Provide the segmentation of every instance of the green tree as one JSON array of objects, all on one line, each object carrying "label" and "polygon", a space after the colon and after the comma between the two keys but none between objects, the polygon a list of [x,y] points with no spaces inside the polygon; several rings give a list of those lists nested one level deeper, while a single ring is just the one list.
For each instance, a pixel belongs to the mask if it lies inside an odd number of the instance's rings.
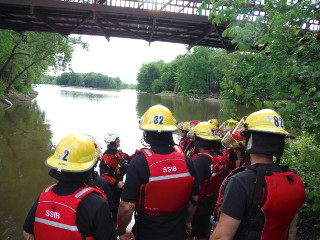
[{"label": "green tree", "polygon": [[153,81],[160,78],[161,76],[163,66],[164,68],[165,63],[161,60],[161,61],[154,62],[143,64],[139,71],[137,78],[138,83],[137,88],[137,90],[145,92],[153,92],[152,89],[152,85]]},{"label": "green tree", "polygon": [[40,81],[41,77],[41,74],[48,70],[49,66],[56,71],[65,69],[71,60],[74,47],[79,44],[86,48],[86,45],[78,38],[69,38],[67,39],[60,35],[51,33],[29,32],[25,36],[12,31],[4,30],[0,30],[0,38],[1,36],[0,48],[5,50],[0,52],[0,78],[2,83],[2,87],[5,93],[8,94],[12,88],[19,90],[26,88],[30,88],[32,82]]},{"label": "green tree", "polygon": [[[280,114],[287,119],[287,126],[319,135],[320,113],[319,95],[320,80],[320,57],[319,30],[312,30],[313,22],[320,18],[319,5],[316,1],[283,1],[279,0],[265,1],[265,5],[257,6],[254,0],[245,1],[239,0],[227,0],[215,1],[205,0],[202,7],[208,4],[212,7],[212,14],[208,17],[213,17],[213,22],[230,21],[232,22],[223,34],[234,38],[233,42],[245,57],[232,68],[233,74],[223,82],[227,93],[234,93],[228,96],[234,98],[234,94],[237,95],[237,99],[242,99],[245,104],[249,105],[253,103],[257,106],[265,105],[271,107],[277,107]],[[245,89],[234,76],[241,76],[245,76],[246,85]],[[259,17],[253,17],[258,7],[265,12],[265,16]],[[258,85],[260,84],[267,89],[267,92]],[[235,19],[244,19],[244,21],[235,21]],[[265,101],[270,100],[272,105]],[[290,99],[290,101],[283,100]]]}]

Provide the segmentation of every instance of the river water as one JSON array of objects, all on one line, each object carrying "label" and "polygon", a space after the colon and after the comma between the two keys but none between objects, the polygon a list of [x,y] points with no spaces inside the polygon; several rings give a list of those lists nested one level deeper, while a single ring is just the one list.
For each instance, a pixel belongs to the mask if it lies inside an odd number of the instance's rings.
[{"label": "river water", "polygon": [[[34,89],[40,94],[32,102],[21,104],[6,110],[0,109],[0,235],[0,239],[23,239],[21,233],[25,216],[40,192],[48,185],[56,181],[48,176],[48,169],[44,165],[44,160],[52,154],[56,145],[64,136],[74,133],[84,133],[92,135],[99,139],[104,151],[106,146],[103,140],[104,135],[109,132],[115,132],[119,134],[121,142],[121,149],[129,154],[142,147],[140,142],[142,135],[138,122],[143,113],[151,106],[158,104],[166,105],[172,112],[178,122],[196,120],[206,121],[213,118],[219,119],[219,124],[230,117],[223,115],[224,102],[218,102],[194,101],[188,98],[163,96],[139,93],[133,90],[102,90],[46,85],[40,85]],[[238,110],[239,118],[251,112],[251,110],[240,108]],[[179,135],[175,134],[175,141],[178,143]]]}]

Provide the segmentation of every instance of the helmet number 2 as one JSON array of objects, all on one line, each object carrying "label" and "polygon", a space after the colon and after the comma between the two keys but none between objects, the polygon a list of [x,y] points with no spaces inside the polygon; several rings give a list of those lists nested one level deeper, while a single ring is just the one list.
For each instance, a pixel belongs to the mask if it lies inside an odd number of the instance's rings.
[{"label": "helmet number 2", "polygon": [[154,117],[154,121],[153,121],[155,125],[163,125],[164,123],[164,116],[160,115],[155,115]]},{"label": "helmet number 2", "polygon": [[283,123],[283,122],[282,118],[277,116],[273,116],[274,123],[275,127],[280,128],[284,128]]},{"label": "helmet number 2", "polygon": [[68,161],[69,156],[70,154],[70,150],[69,149],[65,149],[63,153],[63,157],[62,160],[64,161]]}]

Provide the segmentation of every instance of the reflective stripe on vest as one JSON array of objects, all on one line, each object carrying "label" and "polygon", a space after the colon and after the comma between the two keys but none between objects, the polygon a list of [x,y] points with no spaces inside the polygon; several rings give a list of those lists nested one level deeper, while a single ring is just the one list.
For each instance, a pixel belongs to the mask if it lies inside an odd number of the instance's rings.
[{"label": "reflective stripe on vest", "polygon": [[176,174],[163,176],[155,177],[151,177],[149,178],[149,182],[156,181],[171,179],[184,177],[191,176],[189,172],[187,173]]},{"label": "reflective stripe on vest", "polygon": [[48,220],[36,217],[35,220],[35,222],[43,223],[44,224],[55,227],[68,230],[71,231],[78,231],[78,229],[76,225],[74,226],[69,225],[55,222],[53,221]]},{"label": "reflective stripe on vest", "polygon": [[87,188],[86,188],[82,190],[75,195],[76,198],[79,198],[84,194],[92,189],[93,188],[89,187]]}]

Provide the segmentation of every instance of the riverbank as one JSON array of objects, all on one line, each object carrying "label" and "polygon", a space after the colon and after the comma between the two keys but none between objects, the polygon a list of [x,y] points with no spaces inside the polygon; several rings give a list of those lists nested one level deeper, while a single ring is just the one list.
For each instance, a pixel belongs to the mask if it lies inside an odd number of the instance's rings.
[{"label": "riverbank", "polygon": [[[213,98],[207,97],[209,98],[199,99],[194,99],[197,100],[201,100],[209,102],[216,102],[225,101],[222,99],[217,98]],[[185,96],[180,96],[174,93],[158,93],[154,95],[163,96],[178,97],[187,97]]]},{"label": "riverbank", "polygon": [[37,92],[36,92],[25,94],[17,92],[13,92],[6,96],[5,95],[5,99],[1,99],[0,102],[0,108],[7,108],[26,102],[28,102],[34,99],[38,94]]}]

